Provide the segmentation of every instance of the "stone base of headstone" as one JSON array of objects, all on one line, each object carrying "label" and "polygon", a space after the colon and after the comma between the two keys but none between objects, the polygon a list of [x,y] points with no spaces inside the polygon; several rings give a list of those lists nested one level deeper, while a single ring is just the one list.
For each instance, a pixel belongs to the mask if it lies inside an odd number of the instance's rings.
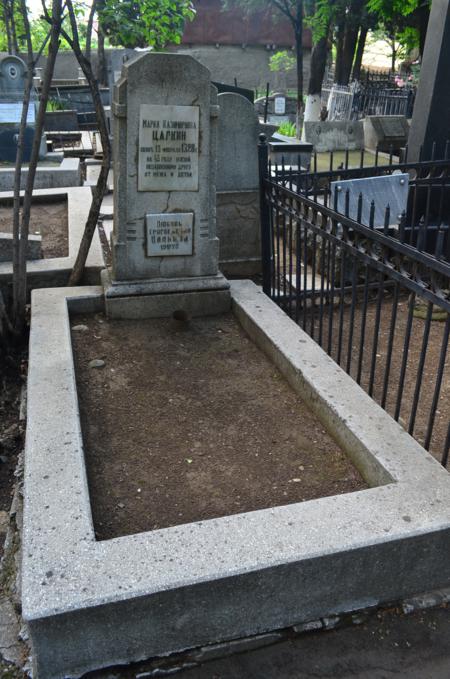
[{"label": "stone base of headstone", "polygon": [[112,280],[109,270],[103,270],[102,275],[102,281],[104,288],[106,315],[111,318],[136,319],[170,317],[177,311],[183,311],[187,317],[194,317],[219,314],[228,312],[231,307],[230,285],[227,279],[220,273],[213,276],[205,276],[170,279],[157,279],[121,282]]}]

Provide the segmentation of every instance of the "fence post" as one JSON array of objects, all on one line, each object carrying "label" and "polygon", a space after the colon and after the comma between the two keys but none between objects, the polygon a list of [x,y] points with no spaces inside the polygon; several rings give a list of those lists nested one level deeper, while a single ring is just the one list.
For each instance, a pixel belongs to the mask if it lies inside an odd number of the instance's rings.
[{"label": "fence post", "polygon": [[270,209],[265,196],[265,181],[268,177],[268,143],[264,134],[260,134],[258,146],[259,180],[260,211],[261,247],[262,271],[263,292],[270,297],[271,293],[271,244],[270,221]]}]

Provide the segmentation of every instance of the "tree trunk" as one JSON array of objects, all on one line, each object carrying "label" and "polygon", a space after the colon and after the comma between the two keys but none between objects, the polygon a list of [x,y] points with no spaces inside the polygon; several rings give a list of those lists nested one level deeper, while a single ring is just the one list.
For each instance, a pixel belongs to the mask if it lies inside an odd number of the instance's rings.
[{"label": "tree trunk", "polygon": [[368,32],[368,26],[361,26],[355,58],[352,74],[352,80],[359,81],[361,74],[362,61]]},{"label": "tree trunk", "polygon": [[325,72],[328,52],[328,35],[323,37],[314,45],[311,56],[310,74],[308,88],[308,92],[305,109],[305,121],[318,121],[320,117],[321,105],[321,93],[323,80]]},{"label": "tree trunk", "polygon": [[21,275],[18,279],[18,286],[17,295],[14,301],[14,317],[15,329],[18,334],[22,333],[25,322],[25,314],[27,295],[26,272],[26,259],[32,196],[40,149],[41,139],[43,133],[45,112],[49,96],[49,92],[59,45],[59,39],[61,26],[62,0],[53,0],[52,9],[50,40],[49,50],[46,63],[39,107],[35,123],[35,130],[30,159],[26,186],[23,201],[22,220],[21,218],[18,265]]},{"label": "tree trunk", "polygon": [[[24,137],[25,133],[33,83],[33,75],[35,64],[32,43],[30,26],[28,16],[28,10],[26,4],[26,0],[20,0],[20,10],[24,26],[25,39],[27,47],[27,77],[24,90],[22,111],[17,144],[13,193],[14,193],[13,204],[13,311],[14,317],[19,311],[19,299],[20,291],[23,287],[27,288],[27,278],[26,263],[24,269],[20,264],[20,200],[21,178],[24,144]],[[22,324],[17,322],[17,327],[21,329]]]},{"label": "tree trunk", "polygon": [[104,0],[97,0],[98,18],[98,44],[97,53],[98,57],[97,70],[97,78],[100,86],[107,86],[107,70],[105,50],[104,45],[104,41],[105,37],[103,31],[101,23],[100,15],[100,11],[104,4]]},{"label": "tree trunk", "polygon": [[92,40],[93,24],[94,16],[96,11],[97,1],[93,0],[90,11],[87,25],[86,36],[85,56],[88,61],[92,60],[91,59],[91,48]]},{"label": "tree trunk", "polygon": [[302,43],[303,37],[303,0],[297,0],[295,26],[296,52],[296,64],[297,86],[297,99],[296,126],[297,138],[300,139],[302,134],[303,112],[303,47]]},{"label": "tree trunk", "polygon": [[8,54],[12,54],[13,48],[12,43],[10,23],[9,0],[2,0],[3,16],[5,25],[5,29],[7,40],[7,44]]},{"label": "tree trunk", "polygon": [[391,38],[391,69],[392,73],[395,73],[396,69],[396,60],[397,54],[396,43],[395,38]]},{"label": "tree trunk", "polygon": [[16,24],[14,14],[14,0],[10,0],[10,14],[11,36],[11,45],[13,54],[18,55],[19,53],[19,49],[17,37]]},{"label": "tree trunk", "polygon": [[89,86],[93,100],[96,117],[102,145],[103,155],[101,169],[97,183],[93,190],[92,202],[75,263],[68,282],[69,287],[80,284],[94,233],[97,226],[102,201],[105,194],[110,166],[111,154],[109,135],[105,113],[100,94],[98,82],[94,75],[91,64],[82,53],[79,42],[78,35],[75,29],[75,17],[71,0],[66,0],[72,25],[73,40],[70,44],[82,69]]},{"label": "tree trunk", "polygon": [[336,84],[341,84],[342,77],[343,57],[344,36],[345,32],[345,20],[341,19],[338,24],[337,28],[336,39],[336,52],[335,75],[334,80]]},{"label": "tree trunk", "polygon": [[353,25],[353,21],[352,24],[348,25],[345,31],[343,48],[342,51],[342,68],[341,75],[338,85],[348,85],[350,81],[350,76],[352,71],[353,59],[355,55],[356,44],[358,39],[359,25]]}]

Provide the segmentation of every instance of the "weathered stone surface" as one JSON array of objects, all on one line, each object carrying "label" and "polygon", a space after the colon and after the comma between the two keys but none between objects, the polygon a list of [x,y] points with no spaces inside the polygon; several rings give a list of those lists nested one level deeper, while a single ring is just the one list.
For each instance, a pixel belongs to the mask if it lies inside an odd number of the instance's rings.
[{"label": "weathered stone surface", "polygon": [[225,275],[246,277],[259,273],[261,269],[259,201],[259,194],[258,190],[234,192],[217,192],[217,230],[220,242],[219,259],[220,267]]},{"label": "weathered stone surface", "polygon": [[[215,162],[217,109],[217,90],[211,85],[209,71],[189,56],[163,53],[147,53],[123,65],[122,76],[115,86],[112,109],[113,116],[115,169],[114,178],[114,229],[112,243],[113,260],[112,277],[115,281],[170,279],[180,277],[216,275],[218,263],[218,244],[215,221]],[[156,134],[163,132],[165,136],[177,131],[170,127],[172,107],[186,107],[188,121],[194,112],[199,117],[199,146],[187,136],[196,130],[183,128],[180,132],[186,132],[186,139],[177,141],[178,157],[186,156],[198,158],[198,189],[184,186],[171,177],[171,168],[157,170],[165,177],[153,177],[154,183],[139,184],[139,172],[137,160],[139,153],[148,157],[149,172],[154,173],[153,165],[172,165],[164,161],[165,155],[172,159],[172,151],[164,152],[165,144],[159,137],[150,145],[146,141],[144,146],[139,144],[139,131],[146,120],[159,121],[160,127],[154,129]],[[194,213],[193,252],[192,256],[145,257],[146,243],[145,226],[146,214],[177,213]],[[158,107],[159,115],[143,116],[148,106]],[[144,154],[141,148],[152,149]]]},{"label": "weathered stone surface", "polygon": [[369,149],[385,152],[396,151],[405,146],[408,141],[409,131],[409,124],[406,116],[369,116],[364,119],[364,131],[365,147]]},{"label": "weathered stone surface", "polygon": [[363,121],[305,121],[303,131],[305,141],[312,143],[316,152],[323,152],[343,150],[359,150],[365,147]]},{"label": "weathered stone surface", "polygon": [[258,190],[258,161],[257,150],[259,125],[257,116],[251,103],[241,95],[232,93],[223,93],[218,96],[218,102],[220,109],[218,129],[217,154],[217,191],[229,191]]},{"label": "weathered stone surface", "polygon": [[68,307],[74,312],[97,309],[102,300],[101,288],[71,288],[33,291],[30,344],[29,405],[26,447],[23,555],[23,615],[29,626],[39,679],[58,679],[66,675],[74,677],[97,668],[258,634],[409,596],[428,588],[449,587],[448,554],[450,547],[450,483],[448,473],[352,380],[330,357],[250,281],[232,283],[234,312],[251,339],[259,345],[324,423],[372,487],[367,490],[98,542],[93,529],[87,484],[68,322]]}]

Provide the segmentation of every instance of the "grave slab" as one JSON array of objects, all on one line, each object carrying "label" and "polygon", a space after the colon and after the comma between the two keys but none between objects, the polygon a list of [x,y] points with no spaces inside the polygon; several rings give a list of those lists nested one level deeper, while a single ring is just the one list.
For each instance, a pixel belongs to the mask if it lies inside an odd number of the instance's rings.
[{"label": "grave slab", "polygon": [[70,336],[69,311],[85,313],[103,309],[104,299],[101,287],[33,291],[25,471],[22,606],[32,639],[36,679],[78,677],[90,670],[262,633],[450,585],[448,554],[450,546],[450,485],[448,473],[390,417],[290,319],[250,281],[232,282],[232,310],[249,337],[267,354],[296,391],[306,401],[371,486],[368,490],[198,522],[100,542],[95,541],[86,476]]}]

